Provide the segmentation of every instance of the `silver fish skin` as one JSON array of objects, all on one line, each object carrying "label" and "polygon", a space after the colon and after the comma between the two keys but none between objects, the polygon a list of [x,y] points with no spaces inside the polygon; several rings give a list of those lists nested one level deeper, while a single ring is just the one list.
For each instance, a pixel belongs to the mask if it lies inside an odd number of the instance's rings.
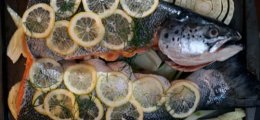
[{"label": "silver fish skin", "polygon": [[173,7],[175,8],[175,12],[170,12],[172,13],[168,18],[161,29],[158,33],[159,40],[158,45],[161,52],[165,55],[172,61],[178,65],[183,66],[197,66],[218,61],[224,61],[241,51],[243,48],[241,44],[238,44],[242,38],[240,34],[236,31],[230,28],[223,24],[219,23],[207,18],[205,18],[189,11],[177,7]]},{"label": "silver fish skin", "polygon": [[254,107],[260,105],[260,101],[258,100],[259,92],[259,87],[260,83],[256,79],[256,77],[249,73],[243,65],[244,64],[241,60],[237,59],[242,57],[236,54],[236,56],[224,62],[217,62],[191,74],[187,79],[192,81],[198,85],[201,95],[199,109],[222,109],[226,108],[249,107]]}]

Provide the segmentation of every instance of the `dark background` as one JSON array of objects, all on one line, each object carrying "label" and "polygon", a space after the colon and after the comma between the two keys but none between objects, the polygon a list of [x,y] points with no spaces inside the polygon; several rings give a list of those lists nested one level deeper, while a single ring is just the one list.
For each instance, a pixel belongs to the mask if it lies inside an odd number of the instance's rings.
[{"label": "dark background", "polygon": [[[0,120],[8,120],[11,116],[8,112],[7,100],[8,92],[12,86],[13,85],[18,81],[20,80],[23,73],[20,71],[23,71],[24,67],[25,60],[23,58],[19,60],[16,64],[13,64],[6,56],[6,48],[12,35],[15,31],[16,27],[12,20],[10,16],[6,11],[6,4],[10,5],[11,9],[12,7],[21,17],[27,6],[27,0],[0,0],[0,49],[1,53],[0,54],[0,67],[2,72],[0,72]],[[260,24],[255,23],[257,22],[260,23],[260,0],[245,0],[251,2],[251,4],[255,4],[256,8],[257,9],[249,7],[245,12],[246,16],[252,16],[249,18],[247,18],[248,23],[252,23],[246,28],[248,29],[249,28],[248,32],[256,34],[259,34],[258,29],[259,27],[260,29]],[[249,63],[248,64],[249,68],[254,67],[255,71],[254,70],[255,73],[258,77],[258,79],[260,75],[259,66],[259,61],[257,65]],[[255,51],[259,50],[260,46],[253,46],[248,52],[252,53],[255,50],[253,53],[259,53],[260,51]],[[248,46],[250,46],[255,42],[253,38],[248,42]],[[256,114],[260,114],[260,108],[256,110]],[[260,120],[260,116],[256,116],[255,120]],[[259,60],[259,56],[260,55],[256,55],[258,58],[251,61],[254,61]],[[255,14],[257,14],[257,17],[255,17]],[[260,40],[258,38],[258,44]],[[254,12],[257,11],[256,13]]]}]

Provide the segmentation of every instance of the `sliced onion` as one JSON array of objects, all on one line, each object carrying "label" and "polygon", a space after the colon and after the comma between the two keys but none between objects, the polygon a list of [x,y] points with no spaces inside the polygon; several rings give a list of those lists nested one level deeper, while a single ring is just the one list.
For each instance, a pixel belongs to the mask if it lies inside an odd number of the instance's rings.
[{"label": "sliced onion", "polygon": [[209,14],[208,16],[215,19],[218,17],[222,10],[221,0],[212,0],[213,9],[212,10]]},{"label": "sliced onion", "polygon": [[228,11],[228,0],[222,0],[222,11],[218,18],[219,21],[222,21],[227,13]]},{"label": "sliced onion", "polygon": [[175,5],[176,5],[180,6],[181,4],[181,0],[175,0]]},{"label": "sliced onion", "polygon": [[9,7],[11,6],[7,6],[7,10],[11,16],[12,18],[12,19],[17,27],[18,29],[21,25],[21,17],[11,8]]},{"label": "sliced onion", "polygon": [[186,1],[188,0],[181,0],[181,5],[179,6],[186,8],[187,8],[187,2]]},{"label": "sliced onion", "polygon": [[209,0],[196,0],[195,5],[194,11],[202,15],[207,16],[208,16],[209,13],[213,10],[213,6],[211,1]]},{"label": "sliced onion", "polygon": [[224,22],[225,24],[229,24],[231,21],[233,17],[235,7],[234,6],[234,1],[233,0],[229,0],[229,11],[226,18]]},{"label": "sliced onion", "polygon": [[[231,21],[233,17],[235,7],[234,5],[234,1],[232,0],[176,0],[174,4],[191,10],[197,13],[205,16],[210,17],[219,21],[224,21],[225,24],[229,24]],[[227,16],[225,20],[224,19],[227,14]],[[229,11],[228,9],[229,7]]]},{"label": "sliced onion", "polygon": [[155,51],[151,50],[147,52],[142,54],[138,54],[134,59],[134,64],[143,69],[151,71],[156,71],[160,66],[162,62],[162,61]]},{"label": "sliced onion", "polygon": [[22,28],[21,26],[20,29],[19,27],[13,35],[8,46],[7,51],[7,56],[11,59],[13,63],[16,63],[23,52],[23,47],[22,42],[24,38],[25,40],[25,36]]}]

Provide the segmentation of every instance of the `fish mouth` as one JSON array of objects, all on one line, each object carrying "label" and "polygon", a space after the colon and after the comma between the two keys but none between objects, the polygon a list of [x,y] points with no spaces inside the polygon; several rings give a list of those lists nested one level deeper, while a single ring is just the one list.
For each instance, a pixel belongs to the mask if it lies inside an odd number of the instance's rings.
[{"label": "fish mouth", "polygon": [[242,37],[239,32],[235,32],[231,37],[224,39],[222,39],[218,41],[212,46],[210,47],[209,52],[211,53],[215,53],[220,51],[231,46],[241,46],[242,48],[242,44],[240,40],[242,39]]},{"label": "fish mouth", "polygon": [[[227,49],[231,47],[241,47],[239,48],[243,49],[243,47],[242,43],[238,43],[237,41],[228,41],[222,45],[214,52],[212,53],[217,53],[223,50]],[[239,51],[240,51],[240,50],[239,49]]]},{"label": "fish mouth", "polygon": [[218,48],[216,52],[217,52],[228,47],[233,46],[242,46],[242,43],[238,43],[237,41],[227,41],[227,42],[223,44],[220,48]]}]

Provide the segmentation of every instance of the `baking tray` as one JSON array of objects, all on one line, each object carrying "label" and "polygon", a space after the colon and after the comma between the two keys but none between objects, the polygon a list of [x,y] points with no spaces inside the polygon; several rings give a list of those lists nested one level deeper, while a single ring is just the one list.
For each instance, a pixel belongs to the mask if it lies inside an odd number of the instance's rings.
[{"label": "baking tray", "polygon": [[[6,9],[7,4],[16,11],[20,15],[22,15],[26,8],[28,0],[0,0],[0,45],[1,49],[0,58],[0,68],[1,66],[0,75],[0,120],[6,120],[13,119],[8,109],[7,103],[7,99],[8,93],[10,89],[16,82],[20,80],[23,73],[25,60],[21,59],[14,65],[6,55],[6,49],[10,39],[12,35],[15,31],[16,27]],[[243,17],[242,23],[236,26],[242,26],[239,30],[243,36],[245,41],[246,49],[244,52],[240,53],[243,57],[242,59],[247,67],[249,72],[253,73],[259,80],[260,78],[260,41],[258,35],[258,29],[256,13],[255,7],[254,0],[241,0],[240,5],[241,3],[242,7],[239,11],[240,14],[239,17]],[[247,109],[248,116],[247,120],[254,120],[252,119],[258,120],[260,119],[260,115],[256,116],[259,111],[260,114],[260,109],[254,108],[250,108],[252,109]]]}]

